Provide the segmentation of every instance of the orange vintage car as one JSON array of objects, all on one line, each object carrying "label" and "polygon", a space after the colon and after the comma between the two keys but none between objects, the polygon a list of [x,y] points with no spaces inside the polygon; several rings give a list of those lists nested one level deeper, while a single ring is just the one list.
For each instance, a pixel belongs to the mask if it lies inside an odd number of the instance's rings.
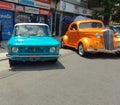
[{"label": "orange vintage car", "polygon": [[66,46],[71,47],[77,49],[79,55],[82,56],[86,56],[88,52],[89,53],[95,53],[99,52],[110,53],[116,53],[120,51],[120,34],[118,33],[116,33],[109,29],[104,28],[104,25],[102,21],[98,20],[94,20],[90,19],[92,20],[83,20],[75,21],[70,24],[66,33],[62,37],[61,42],[61,46],[62,48]]}]

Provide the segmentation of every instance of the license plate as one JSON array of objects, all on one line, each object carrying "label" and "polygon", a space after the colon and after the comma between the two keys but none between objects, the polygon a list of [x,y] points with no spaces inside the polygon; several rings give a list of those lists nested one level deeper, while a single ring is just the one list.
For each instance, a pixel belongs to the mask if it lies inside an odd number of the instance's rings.
[{"label": "license plate", "polygon": [[30,59],[29,57],[30,61],[37,61],[41,58],[35,57],[30,57]]}]

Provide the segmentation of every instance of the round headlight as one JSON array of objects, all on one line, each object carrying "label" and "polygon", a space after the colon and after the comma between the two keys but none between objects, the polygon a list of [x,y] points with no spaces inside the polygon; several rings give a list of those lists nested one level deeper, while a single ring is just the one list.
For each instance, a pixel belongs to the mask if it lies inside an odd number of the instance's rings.
[{"label": "round headlight", "polygon": [[18,52],[18,48],[17,47],[13,47],[12,50],[12,52]]},{"label": "round headlight", "polygon": [[50,52],[55,52],[55,47],[51,47],[50,50]]},{"label": "round headlight", "polygon": [[96,38],[100,38],[100,34],[98,32],[96,35]]}]

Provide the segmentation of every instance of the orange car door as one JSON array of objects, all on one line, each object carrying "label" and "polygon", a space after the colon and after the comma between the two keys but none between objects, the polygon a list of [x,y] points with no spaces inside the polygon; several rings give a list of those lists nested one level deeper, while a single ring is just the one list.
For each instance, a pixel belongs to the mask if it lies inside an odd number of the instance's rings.
[{"label": "orange car door", "polygon": [[73,47],[74,46],[77,44],[78,37],[78,33],[77,26],[76,24],[73,24],[70,29],[70,43]]}]

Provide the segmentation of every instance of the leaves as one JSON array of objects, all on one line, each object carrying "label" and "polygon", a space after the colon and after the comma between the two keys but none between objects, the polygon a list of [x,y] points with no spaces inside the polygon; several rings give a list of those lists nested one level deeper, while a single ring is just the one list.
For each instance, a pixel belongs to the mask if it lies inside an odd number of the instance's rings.
[{"label": "leaves", "polygon": [[[110,19],[112,16],[112,20],[117,21],[119,21],[120,17],[120,11],[119,13],[120,9],[120,0],[114,0],[116,1],[112,0],[94,0],[100,3],[103,8],[103,10],[99,11],[98,10],[94,10],[93,13],[92,12],[94,18],[100,19],[100,16],[103,16],[104,18],[104,20],[103,20],[106,25],[109,25],[109,21],[112,21]],[[113,18],[114,16],[114,20]]]}]

